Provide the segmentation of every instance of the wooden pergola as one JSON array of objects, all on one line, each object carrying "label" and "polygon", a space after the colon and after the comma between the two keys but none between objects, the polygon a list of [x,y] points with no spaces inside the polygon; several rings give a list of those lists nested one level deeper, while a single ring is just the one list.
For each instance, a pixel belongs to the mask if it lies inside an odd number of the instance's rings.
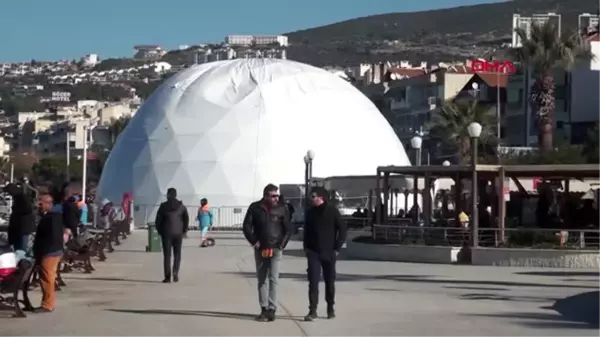
[{"label": "wooden pergola", "polygon": [[[414,188],[415,199],[418,192],[417,178],[424,178],[423,199],[423,219],[425,227],[430,226],[432,210],[433,209],[431,191],[435,180],[441,178],[450,178],[455,181],[456,191],[463,191],[462,180],[467,179],[471,180],[474,170],[476,170],[478,179],[491,181],[495,188],[497,199],[496,205],[492,205],[494,213],[498,215],[497,227],[501,229],[501,236],[504,236],[506,206],[503,193],[505,189],[505,178],[509,178],[515,182],[520,192],[527,193],[518,179],[537,177],[547,180],[565,180],[565,191],[569,191],[569,179],[600,178],[600,166],[596,164],[582,164],[580,165],[477,165],[462,166],[456,165],[444,166],[440,165],[428,166],[382,166],[377,168],[376,183],[375,224],[388,225],[388,204],[390,197],[390,189],[385,187],[389,187],[389,180],[391,175],[403,175],[412,177],[415,181]],[[461,198],[456,198],[456,210],[464,209]]]}]

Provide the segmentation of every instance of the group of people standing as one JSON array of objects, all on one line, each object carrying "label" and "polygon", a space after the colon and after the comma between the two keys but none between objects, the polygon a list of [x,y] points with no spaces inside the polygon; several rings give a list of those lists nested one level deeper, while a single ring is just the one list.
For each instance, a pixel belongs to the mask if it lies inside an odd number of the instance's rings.
[{"label": "group of people standing", "polygon": [[[282,254],[294,232],[288,205],[281,202],[277,186],[270,184],[264,188],[262,199],[253,203],[249,206],[242,225],[245,238],[254,250],[256,268],[259,305],[261,310],[256,319],[262,323],[276,320],[277,302],[277,292]],[[304,321],[312,321],[316,319],[319,299],[319,284],[322,273],[325,284],[325,298],[327,305],[327,319],[335,319],[335,286],[337,257],[346,240],[347,228],[337,208],[329,202],[329,193],[324,187],[314,187],[310,195],[312,206],[306,211],[304,229],[303,247],[307,261],[309,311]],[[189,216],[186,208],[181,201],[177,199],[177,191],[170,187],[167,192],[167,200],[160,205],[156,215],[155,223],[157,231],[161,238],[163,249],[164,283],[179,282],[182,242],[189,228]],[[213,216],[206,199],[202,199],[197,218],[200,224],[202,235],[201,245],[205,245],[208,231],[213,224]],[[173,265],[170,264],[173,255]]]},{"label": "group of people standing", "polygon": [[[22,251],[21,255],[30,255],[38,267],[42,294],[41,306],[35,312],[53,312],[56,306],[55,293],[55,281],[58,268],[64,253],[65,246],[69,247],[68,242],[76,242],[83,226],[89,222],[90,218],[99,215],[100,223],[113,221],[115,210],[112,203],[107,200],[102,201],[102,208],[98,211],[93,199],[84,200],[68,183],[64,185],[53,194],[47,193],[38,194],[37,200],[23,188],[14,184],[9,184],[3,188],[12,198],[12,204],[8,228],[8,242],[15,252]],[[131,197],[126,193],[124,200],[123,214],[128,219],[130,210]],[[29,244],[32,234],[34,238],[31,248]],[[37,208],[33,206],[37,202]]]},{"label": "group of people standing", "polygon": [[[21,251],[24,255],[29,254],[38,266],[42,295],[41,305],[35,312],[52,312],[55,308],[55,280],[58,267],[64,252],[64,246],[68,240],[76,236],[84,214],[87,218],[87,204],[79,202],[78,196],[68,186],[64,186],[59,197],[54,197],[50,194],[44,193],[37,196],[37,210],[34,206],[34,199],[22,188],[13,184],[9,184],[4,189],[12,198],[12,205],[8,229],[8,241],[16,252]],[[34,235],[33,245],[29,248],[30,236]]]}]

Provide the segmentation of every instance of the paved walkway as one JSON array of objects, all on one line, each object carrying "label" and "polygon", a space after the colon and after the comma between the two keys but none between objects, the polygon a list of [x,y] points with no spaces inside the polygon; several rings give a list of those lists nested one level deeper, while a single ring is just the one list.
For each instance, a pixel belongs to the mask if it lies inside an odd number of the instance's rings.
[{"label": "paved walkway", "polygon": [[[252,320],[258,309],[251,250],[241,236],[233,233],[217,235],[217,247],[199,249],[196,235],[184,241],[184,259],[180,282],[176,284],[161,284],[161,254],[144,252],[145,233],[137,232],[103,262],[95,262],[96,271],[90,275],[75,273],[65,275],[68,286],[58,294],[58,310],[50,314],[31,314],[25,319],[0,318],[0,335],[259,335],[315,336],[320,335],[598,335],[598,328],[580,321],[598,321],[598,271],[517,269],[513,268],[410,264],[341,260],[338,264],[338,318],[331,321],[324,319],[309,323],[300,320],[307,310],[305,268],[298,241],[291,244],[284,257],[279,293],[280,306],[279,319],[272,323],[259,323]],[[32,295],[35,302],[41,298],[38,290]],[[578,293],[576,298],[563,300]]]}]

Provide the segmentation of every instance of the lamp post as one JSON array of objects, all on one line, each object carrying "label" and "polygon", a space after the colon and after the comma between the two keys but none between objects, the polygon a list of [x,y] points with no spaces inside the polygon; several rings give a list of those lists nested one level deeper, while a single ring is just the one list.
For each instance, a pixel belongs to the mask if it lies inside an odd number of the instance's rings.
[{"label": "lamp post", "polygon": [[313,150],[308,150],[304,157],[305,169],[305,199],[304,197],[305,216],[307,213],[307,211],[310,204],[309,201],[310,197],[310,188],[312,180],[312,164],[315,154]]},{"label": "lamp post", "polygon": [[446,160],[441,164],[445,167],[447,167],[451,165],[451,163],[447,160]]},{"label": "lamp post", "polygon": [[[415,211],[413,214],[413,220],[415,225],[418,225],[419,221],[418,193],[418,176],[416,173],[414,177],[413,190],[413,208]],[[411,140],[411,146],[415,151],[416,155],[415,166],[421,166],[421,154],[422,138],[421,133],[417,133]]]},{"label": "lamp post", "polygon": [[87,158],[88,142],[88,138],[90,138],[90,134],[96,126],[97,118],[90,119],[88,125],[84,125],[83,130],[84,141],[83,144],[83,152],[82,157],[83,161],[82,165],[82,189],[81,198],[85,203],[86,193],[87,169]]},{"label": "lamp post", "polygon": [[478,244],[478,231],[479,227],[478,220],[478,181],[477,172],[478,142],[478,138],[480,137],[482,130],[482,125],[476,122],[472,122],[467,128],[468,133],[471,139],[471,148],[472,184],[472,208],[471,213],[472,235],[472,246],[477,248]]},{"label": "lamp post", "polygon": [[479,84],[477,82],[473,82],[472,85],[472,90],[473,88],[471,95],[472,93],[473,98],[477,98],[478,97],[479,89]]},{"label": "lamp post", "polygon": [[70,182],[70,134],[69,130],[67,130],[66,135],[66,178],[67,182]]}]

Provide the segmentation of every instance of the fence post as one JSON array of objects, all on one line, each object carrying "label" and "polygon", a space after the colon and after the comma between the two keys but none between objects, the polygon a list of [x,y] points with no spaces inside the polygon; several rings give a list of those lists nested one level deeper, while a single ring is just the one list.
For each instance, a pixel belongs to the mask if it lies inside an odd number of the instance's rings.
[{"label": "fence post", "polygon": [[580,248],[585,248],[585,233],[582,231],[581,230],[579,234]]}]

